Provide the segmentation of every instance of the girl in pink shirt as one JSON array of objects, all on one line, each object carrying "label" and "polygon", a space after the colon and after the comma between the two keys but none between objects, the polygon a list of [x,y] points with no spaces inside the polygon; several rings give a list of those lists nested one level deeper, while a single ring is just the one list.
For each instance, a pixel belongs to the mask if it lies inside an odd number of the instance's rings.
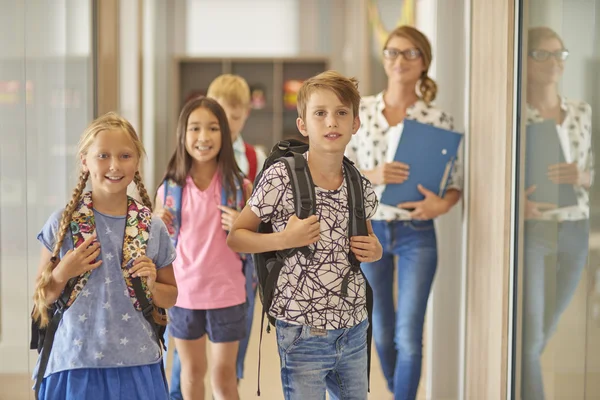
[{"label": "girl in pink shirt", "polygon": [[[229,126],[225,112],[217,102],[204,96],[188,100],[180,113],[177,130],[177,147],[169,162],[162,186],[158,189],[156,199],[156,213],[165,222],[176,243],[177,259],[172,263],[179,291],[176,305],[169,310],[169,332],[174,338],[181,365],[181,390],[183,398],[202,399],[204,395],[204,379],[207,368],[206,353],[206,337],[211,341],[211,370],[212,386],[215,399],[238,399],[236,376],[236,360],[239,342],[246,334],[246,303],[245,282],[240,255],[230,250],[226,243],[226,236],[237,216],[235,199],[241,197],[241,207],[251,190],[250,183],[245,180],[235,161]],[[223,206],[230,198],[234,198],[232,207]],[[245,194],[240,194],[243,186]]]}]

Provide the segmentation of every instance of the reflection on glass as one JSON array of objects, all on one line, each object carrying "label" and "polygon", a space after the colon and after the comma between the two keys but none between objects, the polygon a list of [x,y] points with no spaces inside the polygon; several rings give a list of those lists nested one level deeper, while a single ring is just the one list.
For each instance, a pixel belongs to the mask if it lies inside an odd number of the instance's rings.
[{"label": "reflection on glass", "polygon": [[33,398],[31,376],[37,353],[29,349],[29,333],[32,292],[39,259],[39,248],[36,236],[50,212],[66,204],[76,173],[76,159],[74,151],[81,132],[93,116],[93,93],[92,0],[0,0],[0,115],[0,376],[0,399],[20,400]]},{"label": "reflection on glass", "polygon": [[541,361],[544,350],[556,330],[561,317],[574,296],[587,261],[590,211],[589,202],[589,192],[593,177],[593,158],[591,140],[591,106],[585,102],[567,97],[559,90],[559,84],[570,55],[568,48],[556,32],[546,27],[531,28],[528,33],[526,69],[526,136],[525,180],[526,187],[523,280],[522,399],[544,399],[544,369]]}]

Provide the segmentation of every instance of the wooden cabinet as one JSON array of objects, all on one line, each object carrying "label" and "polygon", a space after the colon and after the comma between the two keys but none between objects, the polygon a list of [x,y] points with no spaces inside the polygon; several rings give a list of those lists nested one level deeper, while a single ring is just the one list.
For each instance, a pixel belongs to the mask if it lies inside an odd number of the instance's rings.
[{"label": "wooden cabinet", "polygon": [[[294,81],[300,82],[328,69],[329,65],[328,59],[320,57],[278,58],[205,58],[181,57],[176,59],[174,68],[175,76],[174,82],[175,88],[176,109],[173,109],[175,121],[186,100],[197,94],[205,94],[211,82],[221,74],[230,73],[242,76],[248,83],[252,91],[262,92],[264,96],[264,101],[257,101],[257,105],[253,108],[242,133],[245,140],[251,144],[265,147],[269,150],[279,139],[299,136],[296,126],[297,111],[295,107],[286,101],[286,87],[293,86]],[[289,93],[288,99],[293,97],[293,93]]]}]

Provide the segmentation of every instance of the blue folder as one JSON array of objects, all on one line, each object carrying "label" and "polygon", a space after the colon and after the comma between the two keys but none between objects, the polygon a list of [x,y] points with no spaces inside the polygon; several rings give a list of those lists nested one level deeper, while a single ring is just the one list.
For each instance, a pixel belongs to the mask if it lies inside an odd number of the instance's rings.
[{"label": "blue folder", "polygon": [[445,192],[452,168],[457,156],[458,151],[463,135],[459,133],[412,120],[404,119],[403,131],[393,160],[409,164],[409,178],[401,184],[387,184],[380,200],[382,204],[394,206],[404,202],[424,200],[424,196],[417,190],[418,183],[442,197]]},{"label": "blue folder", "polygon": [[548,168],[550,165],[567,162],[566,161],[561,143],[559,139],[556,124],[553,120],[546,120],[539,123],[531,124],[526,127],[526,147],[525,170],[525,189],[536,184],[536,189],[528,198],[533,201],[554,204],[559,208],[577,205],[578,201],[573,185],[567,184],[556,184],[550,181],[547,176]]}]

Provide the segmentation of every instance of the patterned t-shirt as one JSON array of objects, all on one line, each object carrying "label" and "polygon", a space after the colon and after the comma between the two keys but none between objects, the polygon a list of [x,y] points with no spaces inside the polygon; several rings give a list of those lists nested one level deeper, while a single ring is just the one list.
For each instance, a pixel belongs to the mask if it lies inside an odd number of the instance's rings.
[{"label": "patterned t-shirt", "polygon": [[[366,299],[366,285],[361,273],[350,274],[347,297],[341,297],[342,282],[351,267],[348,257],[350,249],[348,234],[348,213],[346,179],[337,190],[327,190],[316,187],[316,214],[319,218],[321,230],[320,240],[311,247],[313,254],[309,259],[298,251],[293,257],[286,259],[278,279],[272,304],[269,314],[276,318],[290,323],[331,330],[353,327],[367,318]],[[295,214],[293,195],[287,170],[283,163],[276,163],[265,171],[248,203],[255,214],[265,222],[271,222],[275,232],[280,232],[284,230],[290,217]],[[373,217],[378,201],[369,181],[363,176],[362,184],[364,191],[366,219]]]},{"label": "patterned t-shirt", "polygon": [[[94,210],[96,229],[101,248],[102,264],[90,274],[89,280],[73,304],[66,310],[57,330],[45,376],[65,370],[84,368],[100,368],[145,365],[160,362],[161,356],[153,330],[141,313],[135,309],[127,291],[121,268],[123,242],[126,223],[126,216],[109,216]],[[172,263],[175,258],[175,251],[165,226],[161,219],[153,217],[151,222],[150,233],[145,255],[153,260],[157,268],[161,268]],[[62,210],[51,215],[39,234],[38,239],[45,247],[52,251],[56,238]],[[73,246],[72,235],[67,231],[60,254],[61,259]]]}]

